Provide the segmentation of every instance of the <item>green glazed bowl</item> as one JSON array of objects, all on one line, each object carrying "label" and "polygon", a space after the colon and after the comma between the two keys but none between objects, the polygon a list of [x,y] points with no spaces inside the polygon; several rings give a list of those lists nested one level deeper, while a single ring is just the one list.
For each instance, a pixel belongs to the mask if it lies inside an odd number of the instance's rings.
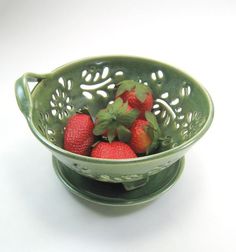
[{"label": "green glazed bowl", "polygon": [[[89,200],[104,204],[121,205],[127,205],[136,204],[148,201],[156,197],[171,187],[180,175],[183,168],[183,157],[190,147],[203,136],[210,126],[213,119],[213,104],[208,92],[191,77],[171,66],[155,61],[143,58],[119,56],[106,56],[86,59],[71,63],[58,68],[49,74],[41,74],[27,73],[17,80],[15,86],[16,97],[20,109],[24,115],[33,134],[53,153],[53,165],[58,176],[68,189],[77,195]],[[63,149],[63,132],[68,118],[86,105],[94,117],[98,110],[105,107],[110,101],[114,100],[115,84],[128,78],[143,83],[152,89],[155,99],[153,110],[161,129],[164,139],[161,144],[159,153],[133,159],[121,160],[98,159],[74,154]],[[32,82],[36,84],[31,93],[28,85]]]}]

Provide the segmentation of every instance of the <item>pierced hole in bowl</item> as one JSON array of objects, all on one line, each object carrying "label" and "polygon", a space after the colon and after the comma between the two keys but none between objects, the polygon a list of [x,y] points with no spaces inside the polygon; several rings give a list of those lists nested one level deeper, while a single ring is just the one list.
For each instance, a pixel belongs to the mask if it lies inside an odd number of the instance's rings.
[{"label": "pierced hole in bowl", "polygon": [[165,118],[166,114],[167,114],[166,110],[165,110],[161,112],[161,118]]},{"label": "pierced hole in bowl", "polygon": [[164,77],[163,71],[162,70],[158,70],[157,73],[158,78],[161,79]]},{"label": "pierced hole in bowl", "polygon": [[69,90],[73,89],[72,88],[72,81],[70,80],[67,81],[68,89]]},{"label": "pierced hole in bowl", "polygon": [[70,105],[66,105],[66,107],[68,110],[72,110],[73,108],[74,107]]},{"label": "pierced hole in bowl", "polygon": [[152,75],[151,76],[152,80],[156,81],[157,79],[156,73],[154,72],[150,74]]},{"label": "pierced hole in bowl", "polygon": [[93,96],[90,92],[84,91],[82,93],[86,98],[91,100],[93,97]]},{"label": "pierced hole in bowl", "polygon": [[179,120],[183,120],[185,116],[183,115],[181,115],[177,117]]},{"label": "pierced hole in bowl", "polygon": [[159,115],[161,111],[160,110],[156,110],[155,112],[154,110],[154,115]]},{"label": "pierced hole in bowl", "polygon": [[105,98],[109,97],[108,96],[106,92],[102,90],[98,90],[95,92]]},{"label": "pierced hole in bowl", "polygon": [[102,79],[104,79],[108,76],[109,72],[109,68],[108,67],[104,67],[102,74]]},{"label": "pierced hole in bowl", "polygon": [[64,110],[64,116],[67,117],[69,116],[69,114],[67,110]]},{"label": "pierced hole in bowl", "polygon": [[187,129],[183,129],[181,132],[182,137],[183,136],[187,134],[188,132],[188,130]]},{"label": "pierced hole in bowl", "polygon": [[57,110],[56,109],[52,109],[52,111],[51,111],[53,116],[56,116],[57,114]]},{"label": "pierced hole in bowl", "polygon": [[115,88],[115,84],[111,84],[107,86],[107,89],[114,89]]},{"label": "pierced hole in bowl", "polygon": [[153,109],[156,109],[160,107],[160,105],[158,104],[154,104],[153,107]]},{"label": "pierced hole in bowl", "polygon": [[189,96],[191,92],[191,87],[189,85],[185,84],[180,90],[180,94],[182,97],[187,96]]},{"label": "pierced hole in bowl", "polygon": [[99,71],[98,73],[97,71],[93,80],[95,82],[99,79],[100,75]]},{"label": "pierced hole in bowl", "polygon": [[47,132],[49,135],[54,135],[55,134],[54,130],[48,129]]},{"label": "pierced hole in bowl", "polygon": [[192,112],[188,112],[187,115],[186,119],[189,124],[192,120],[193,114]]},{"label": "pierced hole in bowl", "polygon": [[63,114],[60,112],[59,111],[58,117],[61,121],[63,118]]},{"label": "pierced hole in bowl", "polygon": [[82,77],[85,77],[86,76],[88,71],[87,70],[83,70],[82,73]]},{"label": "pierced hole in bowl", "polygon": [[177,105],[179,102],[179,98],[174,99],[173,101],[171,101],[170,105]]},{"label": "pierced hole in bowl", "polygon": [[92,79],[92,74],[90,73],[86,75],[88,76],[85,77],[85,81],[88,82]]},{"label": "pierced hole in bowl", "polygon": [[47,111],[45,114],[45,120],[48,121],[49,117],[49,115]]},{"label": "pierced hole in bowl", "polygon": [[60,97],[61,93],[60,93],[59,89],[56,89],[55,91],[57,96]]},{"label": "pierced hole in bowl", "polygon": [[181,109],[183,108],[179,107],[174,110],[178,113],[179,113],[183,110]]},{"label": "pierced hole in bowl", "polygon": [[53,108],[57,106],[56,105],[53,101],[50,101],[51,108],[52,106]]},{"label": "pierced hole in bowl", "polygon": [[54,94],[53,95],[52,93],[52,98],[55,102],[56,98]]},{"label": "pierced hole in bowl", "polygon": [[60,83],[64,88],[65,86],[64,80],[61,76],[58,80],[59,84]]},{"label": "pierced hole in bowl", "polygon": [[167,92],[166,92],[162,94],[161,95],[160,97],[164,99],[168,98],[169,97],[169,93]]},{"label": "pierced hole in bowl", "polygon": [[170,116],[166,116],[166,117],[163,124],[164,126],[168,126],[170,122],[171,118]]},{"label": "pierced hole in bowl", "polygon": [[81,89],[86,90],[94,90],[102,87],[111,82],[111,80],[113,79],[109,78],[105,80],[96,84],[90,85],[92,84],[81,84],[80,87]]},{"label": "pierced hole in bowl", "polygon": [[191,87],[189,86],[188,85],[187,90],[188,95],[190,95],[191,91]]},{"label": "pierced hole in bowl", "polygon": [[118,71],[114,74],[117,76],[122,76],[124,74],[123,71]]},{"label": "pierced hole in bowl", "polygon": [[175,122],[174,125],[176,129],[179,129],[180,128],[180,124]]}]

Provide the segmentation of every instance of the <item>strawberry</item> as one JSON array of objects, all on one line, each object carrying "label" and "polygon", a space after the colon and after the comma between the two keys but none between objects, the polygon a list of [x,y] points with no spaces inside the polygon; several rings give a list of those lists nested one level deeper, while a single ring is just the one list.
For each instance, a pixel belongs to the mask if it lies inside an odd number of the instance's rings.
[{"label": "strawberry", "polygon": [[117,90],[116,97],[121,97],[124,102],[128,102],[128,103],[131,107],[136,109],[140,111],[139,118],[145,119],[145,112],[147,111],[151,111],[153,106],[153,97],[151,89],[143,84],[130,80],[126,80],[121,82],[120,82]]},{"label": "strawberry", "polygon": [[146,120],[141,119],[137,119],[132,125],[131,129],[131,136],[129,144],[133,150],[137,153],[145,153],[147,154],[153,151],[157,147],[158,143],[158,138],[160,135],[160,131],[157,123],[156,118],[151,112],[146,112],[145,114]]},{"label": "strawberry", "polygon": [[92,145],[94,141],[95,136],[94,138],[93,132],[94,124],[89,115],[85,114],[79,114],[79,113],[70,117],[65,128],[64,135],[64,149],[65,149],[71,152],[82,155],[89,155],[91,146]]},{"label": "strawberry", "polygon": [[93,131],[94,135],[100,135],[107,136],[110,143],[111,142],[112,142],[117,135],[121,141],[128,141],[131,134],[129,130],[129,129],[134,121],[137,117],[139,112],[128,105],[128,103],[123,103],[122,99],[120,98],[119,98],[115,100],[113,104],[108,104],[108,106],[104,109],[100,110],[96,116],[95,125],[94,130]]},{"label": "strawberry", "polygon": [[91,155],[91,157],[99,158],[114,159],[126,159],[133,158],[137,157],[137,156],[134,151],[130,148],[130,146],[125,143],[118,141],[113,141],[112,143],[106,142],[100,142],[97,144],[95,146],[92,150]]},{"label": "strawberry", "polygon": [[137,119],[133,124],[131,128],[132,135],[130,141],[130,145],[136,153],[145,153],[147,149],[148,149],[152,142],[152,140],[151,138],[145,129],[149,125],[148,121],[141,119]]}]

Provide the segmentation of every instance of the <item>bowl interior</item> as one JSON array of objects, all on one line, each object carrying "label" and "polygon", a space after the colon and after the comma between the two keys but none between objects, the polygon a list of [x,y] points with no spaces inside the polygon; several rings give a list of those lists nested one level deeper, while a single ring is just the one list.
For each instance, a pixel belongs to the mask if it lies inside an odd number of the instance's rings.
[{"label": "bowl interior", "polygon": [[105,107],[109,102],[113,101],[116,88],[115,84],[123,80],[131,79],[143,83],[151,88],[153,92],[155,100],[153,108],[153,112],[156,116],[164,138],[160,147],[162,151],[170,149],[180,145],[192,138],[204,127],[210,114],[211,104],[208,96],[205,90],[194,80],[184,73],[174,68],[162,63],[146,59],[130,57],[99,57],[80,61],[66,65],[55,70],[45,79],[38,83],[32,91],[33,109],[32,118],[33,124],[38,131],[48,140],[59,147],[63,147],[63,133],[68,117],[87,105],[94,117],[98,110]]}]

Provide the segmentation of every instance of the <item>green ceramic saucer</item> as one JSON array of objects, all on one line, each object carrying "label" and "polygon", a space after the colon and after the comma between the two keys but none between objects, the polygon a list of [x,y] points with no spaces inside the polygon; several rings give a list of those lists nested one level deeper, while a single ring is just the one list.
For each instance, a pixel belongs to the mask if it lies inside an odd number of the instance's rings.
[{"label": "green ceramic saucer", "polygon": [[141,187],[134,190],[128,191],[125,190],[122,184],[118,183],[110,183],[97,181],[80,175],[76,172],[66,166],[54,157],[53,158],[53,165],[56,172],[59,178],[69,191],[77,196],[90,201],[105,205],[124,206],[131,205],[135,205],[147,202],[153,200],[172,187],[180,176],[184,166],[184,158],[182,158],[173,164],[171,166],[152,176],[151,175],[147,184]]}]

